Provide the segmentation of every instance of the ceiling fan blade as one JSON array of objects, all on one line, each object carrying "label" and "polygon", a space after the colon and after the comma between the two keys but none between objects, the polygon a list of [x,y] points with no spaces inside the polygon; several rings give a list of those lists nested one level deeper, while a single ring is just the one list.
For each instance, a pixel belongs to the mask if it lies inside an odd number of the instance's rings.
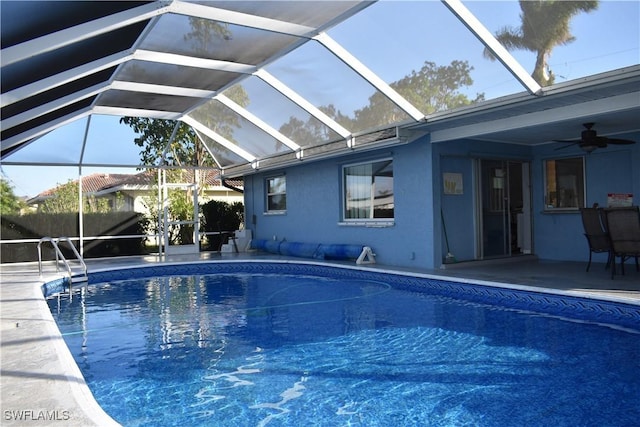
[{"label": "ceiling fan blade", "polygon": [[620,145],[628,145],[633,144],[636,142],[632,140],[621,139],[611,138],[607,138],[607,144]]},{"label": "ceiling fan blade", "polygon": [[554,151],[561,150],[577,145],[580,145],[578,144],[582,141],[562,141],[558,140],[554,142],[568,143],[567,144],[569,145],[565,145],[560,147],[555,148]]},{"label": "ceiling fan blade", "polygon": [[585,129],[581,133],[581,139],[577,140],[553,140],[556,142],[568,144],[564,146],[556,148],[554,150],[560,150],[568,148],[577,144],[583,151],[590,153],[596,149],[601,148],[606,148],[608,144],[617,145],[627,145],[636,143],[632,140],[602,137],[598,135],[595,129],[593,129],[594,123],[584,123],[583,125]]}]

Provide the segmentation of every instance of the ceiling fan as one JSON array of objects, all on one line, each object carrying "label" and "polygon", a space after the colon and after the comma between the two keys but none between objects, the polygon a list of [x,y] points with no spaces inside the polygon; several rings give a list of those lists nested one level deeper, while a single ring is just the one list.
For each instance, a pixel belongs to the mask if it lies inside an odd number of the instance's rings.
[{"label": "ceiling fan", "polygon": [[596,131],[592,128],[595,123],[584,123],[583,126],[587,129],[582,131],[580,140],[554,140],[557,142],[569,143],[570,144],[556,149],[556,150],[570,147],[577,144],[584,152],[590,153],[598,148],[605,148],[608,144],[617,145],[623,145],[634,144],[636,141],[631,140],[612,138],[598,136]]}]

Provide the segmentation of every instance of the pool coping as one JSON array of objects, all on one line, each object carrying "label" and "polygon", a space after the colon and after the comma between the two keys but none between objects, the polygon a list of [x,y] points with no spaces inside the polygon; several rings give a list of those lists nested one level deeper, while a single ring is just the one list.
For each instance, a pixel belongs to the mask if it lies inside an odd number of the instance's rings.
[{"label": "pool coping", "polygon": [[[2,418],[4,426],[16,425],[115,426],[120,425],[99,406],[88,387],[63,338],[48,307],[43,291],[44,284],[64,280],[64,276],[60,274],[39,277],[31,272],[31,276],[25,273],[12,280],[2,280],[0,291],[2,306],[1,354],[2,370],[0,379]],[[141,263],[90,269],[90,274],[138,268],[152,268],[159,266],[182,266],[190,264],[271,263],[335,267],[343,269],[453,282],[514,291],[582,298],[590,300],[625,304],[640,307],[640,299],[606,295],[595,295],[586,291],[563,290],[448,276],[429,273],[403,271],[378,265],[360,266],[336,262],[298,259],[220,259],[216,260],[181,261],[152,264]]]},{"label": "pool coping", "polygon": [[[640,298],[627,297],[616,295],[597,294],[584,290],[558,289],[545,287],[508,283],[440,274],[415,271],[405,271],[386,266],[370,265],[356,265],[337,262],[307,260],[298,258],[296,259],[228,259],[189,261],[163,262],[160,266],[180,266],[190,264],[204,264],[213,263],[217,264],[250,263],[258,264],[263,263],[295,264],[336,267],[349,270],[362,271],[436,280],[454,282],[502,289],[570,297],[581,298],[640,306]],[[92,269],[89,273],[98,273],[139,268],[154,268],[158,266],[147,264],[140,264],[138,265],[127,265]]]},{"label": "pool coping", "polygon": [[28,280],[8,283],[3,280],[1,290],[2,310],[0,387],[1,391],[2,426],[26,426],[30,425],[47,426],[120,426],[98,404],[63,339],[43,294],[42,287],[44,283],[66,280],[63,275],[47,275],[38,281]]}]

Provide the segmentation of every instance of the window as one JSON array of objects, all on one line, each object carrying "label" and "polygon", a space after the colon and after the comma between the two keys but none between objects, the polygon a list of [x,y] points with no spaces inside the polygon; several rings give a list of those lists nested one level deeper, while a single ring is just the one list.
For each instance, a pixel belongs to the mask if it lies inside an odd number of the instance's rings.
[{"label": "window", "polygon": [[266,199],[267,212],[281,212],[286,210],[286,177],[282,175],[282,176],[267,178],[266,184],[267,201]]},{"label": "window", "polygon": [[549,160],[545,161],[545,210],[575,210],[584,207],[585,182],[584,177],[584,161],[583,157]]},{"label": "window", "polygon": [[344,220],[386,219],[394,219],[394,203],[393,170],[392,159],[347,166],[343,168]]}]

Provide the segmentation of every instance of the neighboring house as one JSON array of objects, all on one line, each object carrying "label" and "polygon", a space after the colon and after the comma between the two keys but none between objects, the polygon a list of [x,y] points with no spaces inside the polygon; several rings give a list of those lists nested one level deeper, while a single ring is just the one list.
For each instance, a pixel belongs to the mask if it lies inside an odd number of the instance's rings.
[{"label": "neighboring house", "polygon": [[[158,187],[155,185],[156,173],[152,171],[147,171],[136,174],[124,174],[96,173],[82,177],[82,188],[83,194],[103,200],[108,200],[110,207],[123,211],[133,211],[141,213],[148,213],[147,199],[156,197]],[[203,195],[199,200],[200,205],[212,200],[224,201],[228,203],[243,202],[243,194],[224,186],[217,171],[202,171],[206,173],[205,182],[205,187]],[[58,187],[44,191],[26,202],[35,209],[47,200],[55,196]],[[242,189],[242,180],[227,180],[231,187]],[[189,182],[192,180],[192,171],[189,171],[185,181]],[[77,184],[77,180],[72,182]]]}]

